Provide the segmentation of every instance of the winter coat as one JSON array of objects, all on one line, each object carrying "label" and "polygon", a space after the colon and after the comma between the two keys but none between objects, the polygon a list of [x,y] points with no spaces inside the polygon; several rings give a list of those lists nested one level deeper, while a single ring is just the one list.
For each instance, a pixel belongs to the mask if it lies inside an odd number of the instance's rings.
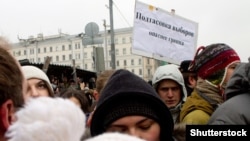
[{"label": "winter coat", "polygon": [[228,83],[225,92],[226,97],[226,101],[216,109],[216,110],[211,117],[208,123],[209,124],[214,124],[212,125],[219,124],[242,124],[240,125],[250,124],[250,113],[249,109],[250,103],[250,62],[248,63],[242,63],[238,65]]},{"label": "winter coat", "polygon": [[222,103],[222,96],[219,95],[219,89],[211,85],[206,81],[202,79],[199,78],[197,82],[197,86],[196,87],[192,93],[187,99],[185,103],[184,103],[180,113],[180,122],[183,122],[187,124],[207,124],[208,121],[210,117],[217,107],[217,105]]},{"label": "winter coat", "polygon": [[178,66],[173,64],[166,64],[168,65],[161,66],[157,68],[156,72],[155,72],[153,77],[152,84],[153,85],[155,89],[157,89],[157,85],[163,80],[168,79],[174,80],[176,82],[181,86],[182,98],[180,102],[174,107],[169,109],[172,115],[174,122],[175,123],[179,123],[179,118],[180,110],[182,106],[182,104],[186,101],[187,95],[187,93],[183,77],[180,71]]}]

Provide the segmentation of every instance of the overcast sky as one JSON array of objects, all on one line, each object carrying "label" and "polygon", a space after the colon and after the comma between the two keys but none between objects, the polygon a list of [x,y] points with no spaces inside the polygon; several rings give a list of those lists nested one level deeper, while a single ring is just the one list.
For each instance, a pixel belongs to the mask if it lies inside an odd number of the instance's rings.
[{"label": "overcast sky", "polygon": [[[0,36],[4,36],[12,42],[18,42],[17,36],[25,39],[32,35],[36,37],[38,33],[43,33],[45,36],[57,34],[60,29],[63,33],[74,34],[85,32],[85,26],[90,22],[98,23],[100,31],[104,31],[103,22],[104,18],[109,25],[109,0],[1,0],[0,9]],[[175,9],[175,13],[180,16],[196,22],[199,24],[199,31],[197,44],[198,46],[221,42],[226,43],[236,50],[243,61],[247,61],[247,59],[250,55],[250,46],[248,41],[250,41],[250,0],[140,0],[140,2],[152,5],[170,12],[172,8]],[[135,0],[113,0],[113,12],[114,28],[133,27]]]}]

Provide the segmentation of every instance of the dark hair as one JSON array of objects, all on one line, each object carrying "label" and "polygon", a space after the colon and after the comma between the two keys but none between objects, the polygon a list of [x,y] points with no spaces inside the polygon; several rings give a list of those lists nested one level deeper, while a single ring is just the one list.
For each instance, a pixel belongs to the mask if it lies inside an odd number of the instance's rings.
[{"label": "dark hair", "polygon": [[83,93],[84,94],[88,101],[90,107],[91,106],[92,106],[94,98],[93,95],[94,90],[90,89],[86,89],[84,90],[80,90],[82,94]]},{"label": "dark hair", "polygon": [[79,103],[80,101],[82,111],[86,114],[90,112],[91,112],[90,106],[87,98],[83,93],[79,90],[69,88],[67,89],[66,90],[61,92],[60,95],[60,97],[65,98],[69,98],[74,97],[79,100]]},{"label": "dark hair", "polygon": [[10,45],[2,38],[0,38],[0,84],[0,103],[1,105],[5,102],[10,99],[12,100],[15,107],[18,108],[23,106],[24,102],[23,93],[22,94],[24,77],[23,75],[19,65],[17,61],[7,50],[8,49],[10,49]]}]

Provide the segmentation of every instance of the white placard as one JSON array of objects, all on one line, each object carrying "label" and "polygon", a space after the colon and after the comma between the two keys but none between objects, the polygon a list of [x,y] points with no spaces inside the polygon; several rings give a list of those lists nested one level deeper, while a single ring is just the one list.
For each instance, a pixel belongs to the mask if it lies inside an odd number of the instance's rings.
[{"label": "white placard", "polygon": [[193,59],[196,49],[198,29],[198,23],[192,21],[179,16],[173,13],[165,11],[159,8],[137,1],[135,3],[135,8],[134,23],[133,34],[132,53],[135,54],[149,57],[169,62],[169,63],[180,64],[181,61],[185,60],[189,60]]}]

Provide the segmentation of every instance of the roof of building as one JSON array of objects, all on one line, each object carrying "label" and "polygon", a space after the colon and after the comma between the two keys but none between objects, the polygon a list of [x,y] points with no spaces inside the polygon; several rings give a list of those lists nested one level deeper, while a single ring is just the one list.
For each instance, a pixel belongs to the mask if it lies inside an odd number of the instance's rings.
[{"label": "roof of building", "polygon": [[[49,64],[48,68],[46,72],[46,73],[48,77],[53,76],[55,76],[60,79],[61,78],[64,76],[66,76],[68,79],[69,80],[74,78],[74,70],[72,66],[63,65],[55,64]],[[90,82],[92,78],[96,78],[97,76],[96,72],[91,71],[82,69],[76,68],[76,76],[82,78],[83,82]],[[43,70],[44,63],[33,63],[28,61],[28,59],[23,59],[25,60],[19,60],[19,64],[20,62],[21,66],[30,65],[35,66]]]}]

